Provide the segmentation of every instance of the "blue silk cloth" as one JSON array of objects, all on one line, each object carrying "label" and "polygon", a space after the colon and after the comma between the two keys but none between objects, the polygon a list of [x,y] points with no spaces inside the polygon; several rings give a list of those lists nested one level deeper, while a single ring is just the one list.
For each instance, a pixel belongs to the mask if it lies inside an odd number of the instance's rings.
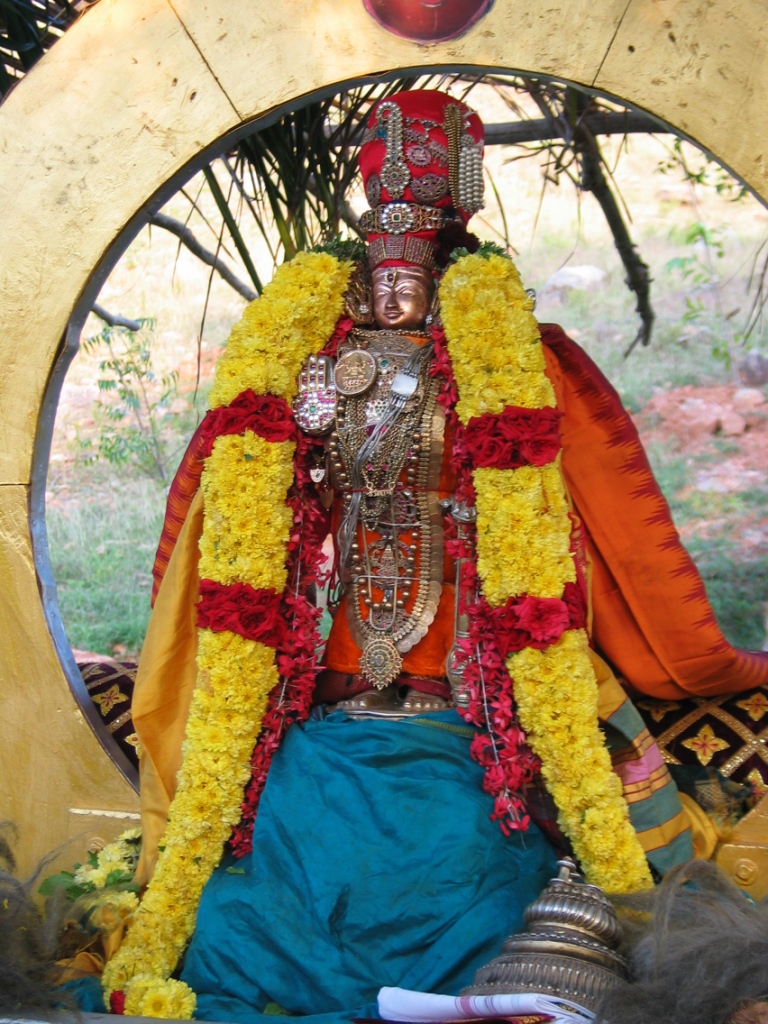
[{"label": "blue silk cloth", "polygon": [[555,873],[555,853],[536,827],[507,837],[489,817],[493,801],[482,789],[483,770],[469,756],[472,732],[453,710],[401,721],[351,720],[339,712],[291,728],[272,763],[256,821],[252,854],[238,861],[229,857],[216,871],[203,891],[194,937],[184,962],[182,977],[198,994],[197,1019],[254,1024],[279,1008],[293,1016],[320,1015],[329,1023],[361,1016],[376,1016],[375,998],[382,985],[455,995],[472,981],[476,969],[498,954],[502,940],[522,927],[522,911]]}]

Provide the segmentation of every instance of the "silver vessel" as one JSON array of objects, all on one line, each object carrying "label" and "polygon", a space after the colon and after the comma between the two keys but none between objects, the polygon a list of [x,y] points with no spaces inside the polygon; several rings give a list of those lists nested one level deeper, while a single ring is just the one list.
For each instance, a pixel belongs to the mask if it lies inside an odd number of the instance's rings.
[{"label": "silver vessel", "polygon": [[513,935],[503,943],[501,954],[476,972],[473,985],[463,991],[462,995],[485,995],[536,992],[569,999],[594,1012],[605,993],[628,979],[628,964],[616,950],[622,938],[621,927],[612,905],[600,888],[581,881],[573,861],[565,859],[558,862],[559,874],[526,910],[524,916],[526,931]]}]

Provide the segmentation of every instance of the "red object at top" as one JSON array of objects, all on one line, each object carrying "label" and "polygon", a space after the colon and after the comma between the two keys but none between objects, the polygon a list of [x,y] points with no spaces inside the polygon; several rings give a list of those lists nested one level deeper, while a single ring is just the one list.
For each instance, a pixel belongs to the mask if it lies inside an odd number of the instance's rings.
[{"label": "red object at top", "polygon": [[[470,136],[481,154],[485,132],[481,119],[470,107],[446,93],[434,90],[413,90],[399,93],[378,102],[372,109],[368,119],[365,140],[359,152],[359,164],[368,201],[372,210],[392,203],[446,211],[446,221],[459,217],[465,226],[474,212],[455,205],[450,189],[449,160],[449,139],[446,128],[447,112],[452,106],[460,111],[461,133]],[[388,144],[397,134],[393,106],[398,108],[402,119],[402,133],[394,155],[408,179],[404,187],[394,194],[388,184]],[[397,232],[391,227],[382,230],[383,225],[378,229],[368,230],[368,245],[394,234],[434,244],[439,228],[427,225],[420,229]],[[402,265],[410,261],[406,259],[386,259],[383,265]]]},{"label": "red object at top", "polygon": [[466,32],[488,13],[493,4],[493,0],[364,0],[365,9],[381,26],[399,36],[413,41],[434,43],[457,38]]},{"label": "red object at top", "polygon": [[[402,113],[404,125],[403,157],[412,178],[401,196],[392,196],[383,182],[378,202],[387,203],[395,200],[445,208],[451,206],[451,196],[447,190],[444,197],[427,202],[423,199],[424,192],[418,185],[429,175],[434,175],[448,182],[448,137],[445,129],[446,111],[449,106],[458,107],[466,119],[466,129],[476,142],[482,144],[484,137],[483,124],[478,114],[465,104],[441,91],[433,90],[412,90],[399,93],[380,101],[372,109],[366,124],[370,134],[379,120],[379,111],[383,104],[395,103]],[[386,155],[386,124],[379,124],[377,137],[364,143],[359,152],[359,165],[371,207],[379,204],[371,202],[370,178],[374,175],[380,178]],[[465,222],[469,220],[470,214],[465,211],[458,210]],[[423,137],[423,141],[415,138],[417,133]]]}]

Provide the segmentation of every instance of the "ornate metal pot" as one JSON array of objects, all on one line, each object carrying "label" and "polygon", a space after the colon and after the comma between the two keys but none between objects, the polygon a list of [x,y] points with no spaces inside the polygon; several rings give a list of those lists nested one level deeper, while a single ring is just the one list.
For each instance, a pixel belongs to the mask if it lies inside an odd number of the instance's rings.
[{"label": "ornate metal pot", "polygon": [[622,938],[621,927],[611,903],[600,888],[581,882],[573,860],[558,860],[558,875],[524,913],[526,931],[512,936],[504,942],[500,955],[476,972],[473,985],[463,991],[462,995],[488,995],[504,993],[538,992],[570,999],[595,1012],[604,994],[628,978],[628,963],[615,951]]}]

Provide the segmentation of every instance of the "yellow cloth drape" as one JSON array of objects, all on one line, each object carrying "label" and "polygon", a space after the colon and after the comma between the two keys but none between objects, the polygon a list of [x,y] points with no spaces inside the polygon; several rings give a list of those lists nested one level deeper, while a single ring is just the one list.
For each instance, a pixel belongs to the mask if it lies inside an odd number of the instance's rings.
[{"label": "yellow cloth drape", "polygon": [[143,840],[136,878],[140,885],[146,884],[152,875],[157,857],[157,848],[166,826],[168,809],[176,787],[176,776],[182,761],[182,747],[190,705],[197,678],[196,655],[197,650],[196,605],[198,589],[198,543],[203,523],[203,494],[199,490],[193,500],[178,539],[155,604],[138,669],[133,701],[133,720],[141,745],[140,775]]}]

